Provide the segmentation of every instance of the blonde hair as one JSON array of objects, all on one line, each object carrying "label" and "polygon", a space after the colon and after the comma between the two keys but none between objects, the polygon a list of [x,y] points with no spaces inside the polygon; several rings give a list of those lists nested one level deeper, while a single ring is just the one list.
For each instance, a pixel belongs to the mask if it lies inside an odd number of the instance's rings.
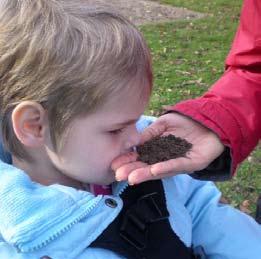
[{"label": "blonde hair", "polygon": [[140,93],[146,89],[151,90],[152,82],[151,60],[148,48],[141,34],[136,27],[119,14],[106,7],[96,6],[89,6],[88,1],[72,0],[2,0],[0,4],[0,110],[2,135],[5,146],[12,154],[21,159],[29,159],[28,155],[16,137],[12,127],[11,116],[14,107],[19,103],[26,100],[36,101],[41,104],[47,109],[51,136],[54,147],[57,148],[58,139],[74,117],[90,113],[105,102],[107,98],[116,94],[132,82],[140,87]]}]

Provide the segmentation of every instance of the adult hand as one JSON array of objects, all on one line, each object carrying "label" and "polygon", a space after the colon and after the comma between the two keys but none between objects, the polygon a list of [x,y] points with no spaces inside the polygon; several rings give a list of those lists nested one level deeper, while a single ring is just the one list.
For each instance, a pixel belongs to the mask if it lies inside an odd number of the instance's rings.
[{"label": "adult hand", "polygon": [[187,173],[204,169],[216,158],[224,151],[224,147],[217,135],[207,128],[195,121],[183,115],[173,112],[161,116],[147,128],[143,131],[141,138],[141,144],[157,136],[165,136],[171,134],[185,139],[193,145],[191,149],[186,155],[186,157],[182,157],[150,165],[137,160],[138,154],[134,152],[122,155],[114,159],[111,166],[115,173],[115,177],[117,181],[127,180],[131,184],[137,184],[149,180],[167,177],[186,172]]}]

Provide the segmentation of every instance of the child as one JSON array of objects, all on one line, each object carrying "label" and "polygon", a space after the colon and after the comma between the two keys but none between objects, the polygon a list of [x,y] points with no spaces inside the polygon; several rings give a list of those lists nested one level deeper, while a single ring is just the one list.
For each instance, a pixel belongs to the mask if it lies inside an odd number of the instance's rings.
[{"label": "child", "polygon": [[[254,220],[242,213],[219,203],[220,193],[212,183],[196,181],[186,175],[130,186],[125,182],[115,183],[115,178],[110,166],[113,159],[119,155],[129,151],[139,143],[139,134],[136,129],[142,130],[153,120],[148,117],[140,117],[148,102],[152,85],[151,61],[149,51],[139,31],[123,17],[106,8],[89,6],[87,2],[78,0],[48,0],[6,1],[0,2],[0,76],[1,126],[3,143],[12,156],[12,164],[8,164],[3,155],[0,164],[0,259],[30,258],[76,259],[97,258],[196,258],[224,258],[237,259],[258,258],[261,253],[261,228]],[[112,195],[94,195],[91,191],[92,184],[107,185],[112,183]]]}]

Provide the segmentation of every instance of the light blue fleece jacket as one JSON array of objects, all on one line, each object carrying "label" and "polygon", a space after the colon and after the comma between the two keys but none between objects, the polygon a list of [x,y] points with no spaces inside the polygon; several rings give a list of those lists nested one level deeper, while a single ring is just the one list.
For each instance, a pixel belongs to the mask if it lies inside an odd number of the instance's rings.
[{"label": "light blue fleece jacket", "polygon": [[[1,160],[0,165],[0,259],[39,259],[44,256],[48,256],[54,259],[115,259],[123,257],[108,250],[88,247],[103,231],[119,213],[122,207],[122,201],[119,196],[127,186],[126,182],[117,183],[113,184],[113,196],[95,196],[91,193],[56,184],[49,186],[45,186],[32,182],[24,172]],[[168,209],[170,214],[169,221],[173,230],[187,246],[203,246],[208,258],[215,259],[261,259],[261,227],[250,217],[241,212],[219,202],[221,195],[213,183],[195,180],[185,174],[163,179],[163,183]],[[137,124],[138,130],[143,130],[154,118],[143,116]],[[113,199],[118,203],[116,207],[106,206],[108,197]]]}]

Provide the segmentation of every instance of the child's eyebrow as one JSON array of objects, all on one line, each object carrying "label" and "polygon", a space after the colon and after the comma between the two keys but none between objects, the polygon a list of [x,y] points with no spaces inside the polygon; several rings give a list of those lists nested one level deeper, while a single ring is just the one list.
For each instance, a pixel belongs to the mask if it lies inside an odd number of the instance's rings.
[{"label": "child's eyebrow", "polygon": [[127,121],[114,124],[113,126],[118,126],[118,127],[122,126],[126,126],[137,122],[138,118],[136,119],[132,119]]}]

